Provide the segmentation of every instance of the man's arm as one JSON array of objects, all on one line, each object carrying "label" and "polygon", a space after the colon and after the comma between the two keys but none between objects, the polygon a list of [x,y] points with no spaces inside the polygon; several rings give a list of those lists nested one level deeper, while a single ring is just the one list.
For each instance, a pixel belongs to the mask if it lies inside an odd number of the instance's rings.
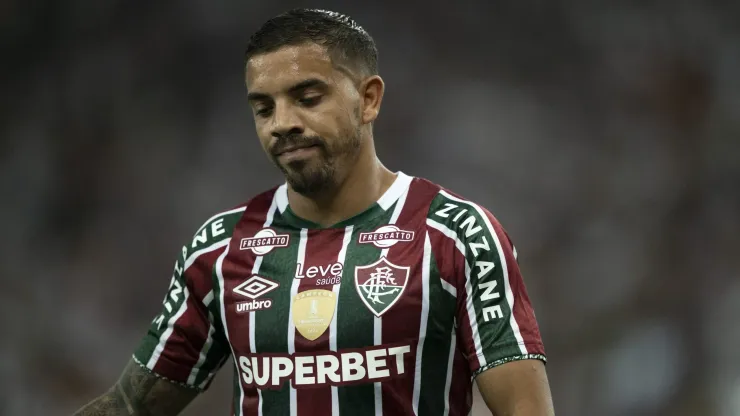
[{"label": "man's arm", "polygon": [[516,251],[507,233],[490,211],[474,203],[442,190],[432,204],[427,222],[433,239],[449,239],[447,244],[438,246],[437,265],[442,276],[454,276],[455,292],[449,292],[457,298],[456,324],[460,350],[467,360],[471,371],[488,406],[495,416],[553,416],[553,406],[544,366],[546,357],[537,321],[518,264]]},{"label": "man's arm", "polygon": [[478,375],[476,379],[481,395],[494,416],[554,416],[554,409],[549,384],[546,373],[544,363],[538,360],[521,360],[514,361],[491,368]]},{"label": "man's arm", "polygon": [[75,416],[109,415],[122,416],[160,416],[177,415],[201,392],[207,390],[213,378],[225,362],[231,351],[222,327],[214,316],[216,312],[212,282],[212,271],[217,260],[226,250],[234,228],[246,208],[242,206],[213,216],[200,227],[194,237],[178,251],[178,256],[160,314],[152,321],[120,378],[111,389],[78,411]]},{"label": "man's arm", "polygon": [[132,359],[127,365],[121,377],[109,391],[85,406],[74,414],[74,416],[122,416],[126,415],[145,416],[176,416],[198,395],[198,390],[176,384],[153,374],[138,364]]}]

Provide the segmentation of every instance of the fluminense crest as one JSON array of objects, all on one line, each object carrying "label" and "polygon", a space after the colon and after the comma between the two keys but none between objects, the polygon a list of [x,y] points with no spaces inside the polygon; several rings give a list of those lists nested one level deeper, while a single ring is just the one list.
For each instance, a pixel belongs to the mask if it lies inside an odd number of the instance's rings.
[{"label": "fluminense crest", "polygon": [[392,263],[385,257],[381,257],[379,260],[371,264],[363,266],[356,266],[355,271],[355,284],[358,294],[365,305],[373,314],[379,317],[389,310],[401,297],[407,285],[410,269],[408,266],[398,266]]}]

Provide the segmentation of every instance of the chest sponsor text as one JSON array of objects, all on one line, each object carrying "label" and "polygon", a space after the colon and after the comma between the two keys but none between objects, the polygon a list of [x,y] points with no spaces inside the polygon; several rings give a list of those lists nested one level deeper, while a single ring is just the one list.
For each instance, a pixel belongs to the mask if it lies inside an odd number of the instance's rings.
[{"label": "chest sponsor text", "polygon": [[327,385],[340,385],[378,382],[402,376],[407,372],[406,361],[411,351],[411,345],[379,347],[351,351],[333,352],[328,351],[323,354],[266,354],[242,355],[238,359],[242,382],[247,386],[253,386],[264,389],[280,389],[285,381],[290,380],[294,389],[309,388]]}]

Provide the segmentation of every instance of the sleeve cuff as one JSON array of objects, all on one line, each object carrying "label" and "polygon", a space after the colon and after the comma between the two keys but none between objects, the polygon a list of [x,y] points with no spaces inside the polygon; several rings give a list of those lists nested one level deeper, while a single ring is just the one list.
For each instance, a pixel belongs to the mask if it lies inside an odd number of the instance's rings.
[{"label": "sleeve cuff", "polygon": [[535,360],[539,360],[546,364],[547,360],[546,356],[542,354],[521,354],[523,355],[518,355],[502,358],[487,364],[481,367],[474,371],[471,377],[471,380],[475,380],[476,377],[487,370],[501,365],[509,362],[516,361],[533,359]]},{"label": "sleeve cuff", "polygon": [[173,384],[186,388],[197,391],[199,393],[201,393],[205,390],[200,387],[174,380],[156,372],[151,369],[146,365],[140,361],[134,354],[133,359],[135,363],[145,370],[150,374],[158,378],[166,381]]}]

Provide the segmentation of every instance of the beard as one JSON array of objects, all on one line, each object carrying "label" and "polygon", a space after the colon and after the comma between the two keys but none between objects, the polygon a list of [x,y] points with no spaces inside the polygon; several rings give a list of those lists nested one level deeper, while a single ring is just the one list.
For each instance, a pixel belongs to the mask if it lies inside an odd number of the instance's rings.
[{"label": "beard", "polygon": [[[341,182],[340,173],[344,169],[352,166],[359,153],[361,141],[359,128],[351,132],[342,135],[343,139],[336,140],[331,146],[324,138],[317,136],[307,136],[293,135],[278,139],[271,148],[272,160],[285,176],[287,182],[295,192],[308,197],[316,196],[335,188]],[[282,149],[294,146],[302,147],[315,146],[318,151],[316,156],[292,160],[286,163],[280,163],[278,156]]]}]

